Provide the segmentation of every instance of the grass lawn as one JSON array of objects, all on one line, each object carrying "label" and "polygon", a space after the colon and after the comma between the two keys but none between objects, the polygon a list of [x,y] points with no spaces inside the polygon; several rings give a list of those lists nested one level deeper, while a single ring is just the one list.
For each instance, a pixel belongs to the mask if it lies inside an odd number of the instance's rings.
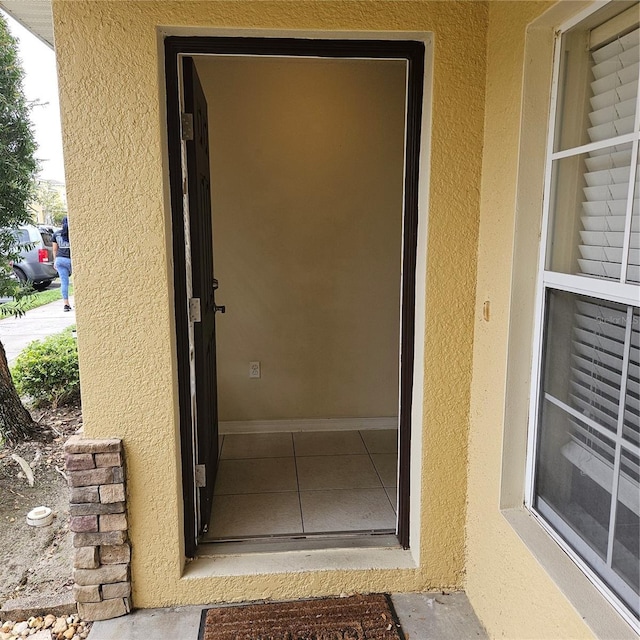
[{"label": "grass lawn", "polygon": [[[48,289],[41,292],[35,292],[31,295],[24,298],[21,302],[17,304],[13,301],[7,302],[0,305],[0,318],[7,314],[12,316],[12,308],[17,307],[21,313],[61,299],[61,295],[59,287],[52,289]],[[69,296],[73,295],[73,283],[69,284]]]}]

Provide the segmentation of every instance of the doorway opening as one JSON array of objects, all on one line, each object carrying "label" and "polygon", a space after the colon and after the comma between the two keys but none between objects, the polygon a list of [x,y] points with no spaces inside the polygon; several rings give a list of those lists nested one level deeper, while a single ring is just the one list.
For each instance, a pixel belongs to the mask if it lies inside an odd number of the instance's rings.
[{"label": "doorway opening", "polygon": [[413,359],[418,159],[425,46],[418,42],[172,37],[166,40],[169,152],[173,222],[186,556],[196,555],[196,544],[304,540],[306,544],[371,544],[371,536],[409,547],[409,461]]}]

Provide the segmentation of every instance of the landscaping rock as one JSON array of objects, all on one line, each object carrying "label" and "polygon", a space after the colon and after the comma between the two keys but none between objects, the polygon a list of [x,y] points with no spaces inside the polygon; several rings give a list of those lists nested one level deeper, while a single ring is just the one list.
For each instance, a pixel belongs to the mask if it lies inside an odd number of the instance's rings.
[{"label": "landscaping rock", "polygon": [[[22,638],[29,638],[29,640],[82,640],[88,637],[91,626],[91,622],[80,619],[78,615],[53,617],[53,623],[49,617],[32,617],[25,621],[16,622],[6,621],[0,628],[0,640],[14,640]],[[45,624],[49,624],[48,628],[44,628]]]}]

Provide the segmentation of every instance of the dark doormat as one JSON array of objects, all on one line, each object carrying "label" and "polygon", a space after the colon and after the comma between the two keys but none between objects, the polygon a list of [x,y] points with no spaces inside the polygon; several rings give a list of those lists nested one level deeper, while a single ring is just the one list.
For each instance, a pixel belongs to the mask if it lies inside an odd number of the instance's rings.
[{"label": "dark doormat", "polygon": [[374,594],[365,596],[358,595],[342,598],[332,598],[275,603],[255,604],[214,608],[202,611],[199,640],[405,640],[390,598],[387,594]]}]

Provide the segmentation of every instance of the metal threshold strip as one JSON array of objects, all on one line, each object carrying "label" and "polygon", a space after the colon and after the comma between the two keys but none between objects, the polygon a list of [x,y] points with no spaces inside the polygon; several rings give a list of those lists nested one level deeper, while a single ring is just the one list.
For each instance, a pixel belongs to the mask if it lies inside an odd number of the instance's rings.
[{"label": "metal threshold strip", "polygon": [[264,553],[288,551],[320,550],[325,549],[383,548],[401,548],[395,530],[364,530],[358,531],[332,532],[328,533],[284,534],[221,539],[201,542],[197,547],[196,556],[200,558],[240,553]]}]

